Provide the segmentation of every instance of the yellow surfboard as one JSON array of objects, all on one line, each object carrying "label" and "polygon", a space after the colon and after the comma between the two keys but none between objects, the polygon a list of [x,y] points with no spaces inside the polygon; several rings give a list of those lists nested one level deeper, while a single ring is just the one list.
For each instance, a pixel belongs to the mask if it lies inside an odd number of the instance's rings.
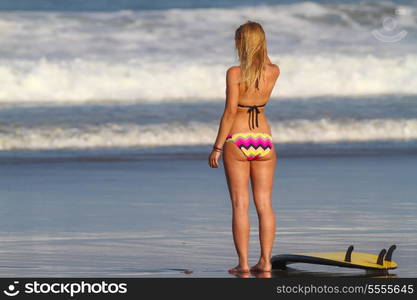
[{"label": "yellow surfboard", "polygon": [[276,255],[271,258],[272,269],[286,269],[287,264],[298,263],[307,263],[342,267],[363,269],[368,270],[373,270],[384,271],[397,268],[397,263],[391,260],[393,252],[396,248],[396,245],[392,245],[388,250],[382,249],[378,255],[358,252],[353,252],[354,246],[350,245],[346,252],[328,252],[306,253],[284,254]]}]

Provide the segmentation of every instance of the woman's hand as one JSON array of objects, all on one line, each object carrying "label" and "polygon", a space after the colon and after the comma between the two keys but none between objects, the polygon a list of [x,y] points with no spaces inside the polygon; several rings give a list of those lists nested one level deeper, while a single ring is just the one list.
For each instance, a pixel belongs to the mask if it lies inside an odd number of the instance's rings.
[{"label": "woman's hand", "polygon": [[218,161],[220,157],[221,153],[221,152],[213,150],[209,156],[208,159],[208,163],[210,167],[214,168],[218,168],[219,166]]}]

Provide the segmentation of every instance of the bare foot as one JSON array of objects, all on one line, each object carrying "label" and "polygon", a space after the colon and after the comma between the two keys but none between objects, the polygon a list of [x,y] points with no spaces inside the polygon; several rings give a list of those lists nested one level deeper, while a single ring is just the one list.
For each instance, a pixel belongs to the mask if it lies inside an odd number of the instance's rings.
[{"label": "bare foot", "polygon": [[251,272],[252,275],[256,277],[254,278],[272,278],[272,271],[268,271],[270,272]]},{"label": "bare foot", "polygon": [[271,263],[265,263],[260,261],[255,265],[250,268],[251,273],[252,272],[271,272]]},{"label": "bare foot", "polygon": [[239,264],[239,265],[238,265],[233,268],[229,269],[229,273],[233,273],[231,274],[238,273],[247,273],[249,272],[249,268],[247,266],[243,267]]}]

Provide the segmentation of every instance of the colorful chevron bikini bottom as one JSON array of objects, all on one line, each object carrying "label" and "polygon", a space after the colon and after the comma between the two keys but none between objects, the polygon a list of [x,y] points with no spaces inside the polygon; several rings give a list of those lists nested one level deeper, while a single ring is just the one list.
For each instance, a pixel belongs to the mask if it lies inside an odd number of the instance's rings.
[{"label": "colorful chevron bikini bottom", "polygon": [[235,133],[226,137],[226,142],[233,142],[236,146],[240,148],[248,160],[253,160],[257,158],[262,157],[268,154],[271,150],[273,146],[272,139],[271,135],[264,133],[256,133],[251,132],[247,133]]}]

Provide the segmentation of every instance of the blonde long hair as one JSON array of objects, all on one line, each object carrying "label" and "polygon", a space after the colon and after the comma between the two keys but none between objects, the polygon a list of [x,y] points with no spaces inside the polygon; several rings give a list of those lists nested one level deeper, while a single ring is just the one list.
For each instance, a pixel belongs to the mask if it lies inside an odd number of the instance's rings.
[{"label": "blonde long hair", "polygon": [[266,40],[264,31],[261,25],[255,22],[249,21],[237,28],[235,35],[235,45],[239,57],[241,70],[241,81],[246,85],[246,90],[254,87],[259,90],[259,85],[263,72],[267,55]]}]

